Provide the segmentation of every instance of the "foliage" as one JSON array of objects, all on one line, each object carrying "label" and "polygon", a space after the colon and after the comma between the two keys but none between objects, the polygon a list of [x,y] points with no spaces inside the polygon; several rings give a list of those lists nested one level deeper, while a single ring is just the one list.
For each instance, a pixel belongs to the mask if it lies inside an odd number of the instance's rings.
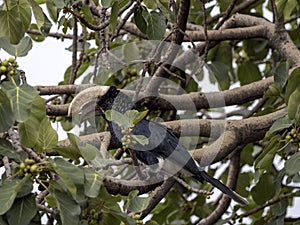
[{"label": "foliage", "polygon": [[[235,223],[246,224],[299,224],[299,218],[288,214],[288,209],[295,209],[295,200],[299,198],[300,166],[300,85],[299,40],[300,34],[299,21],[300,7],[297,0],[244,1],[209,1],[185,1],[147,0],[141,1],[119,0],[81,1],[63,0],[4,0],[0,8],[0,50],[5,51],[13,57],[0,60],[0,224],[144,224],[195,224],[221,211],[213,224]],[[204,124],[199,133],[193,136],[193,129],[187,127],[192,137],[181,136],[182,142],[189,147],[194,145],[196,150],[202,152],[218,138],[205,125],[212,123],[215,116],[219,121],[232,119],[226,128],[238,134],[232,139],[241,141],[222,158],[223,162],[230,162],[230,166],[218,162],[207,170],[213,175],[217,173],[224,184],[229,177],[232,164],[231,156],[240,154],[237,169],[241,172],[234,179],[237,192],[249,201],[249,206],[232,205],[232,210],[217,211],[218,203],[214,198],[210,200],[177,183],[162,196],[163,200],[155,204],[156,190],[143,195],[146,184],[127,190],[129,182],[135,182],[132,178],[137,173],[129,155],[125,152],[121,161],[114,146],[105,142],[106,121],[102,118],[88,118],[78,136],[70,132],[75,130],[77,121],[68,116],[66,108],[73,98],[78,83],[89,83],[128,88],[136,94],[140,90],[140,78],[144,78],[149,85],[153,76],[169,78],[170,83],[164,82],[158,87],[160,94],[186,96],[191,93],[191,100],[201,105],[197,99],[206,94],[200,92],[209,85],[219,89],[218,94],[212,93],[204,100],[209,104],[203,108],[196,106],[194,111],[184,107],[189,103],[180,102],[181,109],[177,111],[158,100],[147,105],[148,99],[140,105],[139,111],[132,110],[120,115],[115,111],[105,111],[106,119],[122,126],[126,139],[122,140],[126,149],[133,141],[147,145],[147,138],[129,133],[136,123],[146,116],[153,119],[158,117],[170,122],[169,126],[175,129],[177,119],[196,119]],[[72,39],[73,45],[66,51],[72,51],[74,61],[66,69],[57,87],[43,91],[41,87],[33,87],[27,84],[25,73],[17,62],[20,57],[26,57],[34,45],[50,38]],[[196,183],[192,178],[184,177],[187,186],[199,189],[209,189],[209,185]],[[61,141],[56,126],[61,126],[68,135],[67,141]],[[271,11],[276,22],[262,21]],[[260,122],[261,126],[253,128],[247,117]],[[232,19],[236,12],[247,18],[238,24],[238,18]],[[90,135],[100,133],[101,147]],[[82,141],[81,134],[91,137],[92,140]],[[58,33],[51,32],[51,27],[59,27]],[[235,107],[219,106],[221,101]],[[280,116],[274,117],[281,108],[285,110]],[[190,2],[189,11],[185,13],[184,6]],[[274,31],[272,38],[264,33]],[[214,102],[219,96],[226,96],[220,101]],[[236,120],[241,121],[236,127],[232,127]],[[67,84],[74,85],[71,92]],[[275,78],[265,86],[270,77]],[[156,183],[157,189],[164,186]],[[260,118],[268,118],[268,123]]]}]

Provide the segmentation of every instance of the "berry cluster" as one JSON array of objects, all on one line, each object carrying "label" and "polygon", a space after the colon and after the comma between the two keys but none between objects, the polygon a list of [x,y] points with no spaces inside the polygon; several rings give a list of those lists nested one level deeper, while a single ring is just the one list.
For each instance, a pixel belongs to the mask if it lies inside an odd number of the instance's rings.
[{"label": "berry cluster", "polygon": [[123,128],[122,131],[123,137],[121,139],[122,145],[124,149],[126,149],[132,147],[132,145],[133,145],[137,143],[135,139],[134,141],[132,134],[133,128],[131,127],[125,127],[127,128]]},{"label": "berry cluster", "polygon": [[94,225],[99,224],[100,220],[101,222],[102,217],[102,213],[100,211],[100,213],[95,210],[97,209],[85,209],[83,212],[83,216],[84,220],[85,220],[89,223],[87,224]]},{"label": "berry cluster", "polygon": [[39,164],[38,166],[33,159],[31,159],[27,158],[26,160],[25,158],[25,162],[21,162],[19,168],[20,168],[19,173],[20,177],[21,176],[28,174],[35,176],[40,172]]},{"label": "berry cluster", "polygon": [[292,128],[291,130],[286,133],[285,138],[285,142],[288,143],[294,143],[299,145],[300,148],[300,137],[299,130],[296,126],[296,128]]},{"label": "berry cluster", "polygon": [[12,76],[18,74],[17,67],[18,69],[18,65],[15,59],[15,58],[12,57],[7,60],[1,61],[0,59],[0,75],[10,75]]}]

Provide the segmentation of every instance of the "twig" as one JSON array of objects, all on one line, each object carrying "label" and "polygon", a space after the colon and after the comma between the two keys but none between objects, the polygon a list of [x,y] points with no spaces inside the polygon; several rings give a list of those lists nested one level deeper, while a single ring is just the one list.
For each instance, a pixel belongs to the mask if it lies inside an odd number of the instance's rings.
[{"label": "twig", "polygon": [[145,209],[141,212],[140,217],[142,219],[144,219],[156,206],[166,195],[174,184],[175,183],[175,179],[172,177],[170,177],[170,178],[164,181],[162,185],[158,187],[152,192],[151,197],[151,201]]},{"label": "twig", "polygon": [[188,190],[195,193],[200,194],[207,196],[209,196],[213,194],[213,192],[206,190],[197,189],[192,187],[184,181],[178,177],[174,176],[173,178],[184,187]]},{"label": "twig", "polygon": [[134,11],[137,6],[137,4],[134,4],[133,6],[124,17],[120,23],[118,25],[116,29],[116,33],[115,34],[111,39],[112,40],[116,37],[122,28],[129,18],[134,12]]},{"label": "twig", "polygon": [[71,10],[71,9],[66,8],[67,12],[71,13],[71,14],[87,27],[92,30],[97,31],[99,31],[107,27],[108,26],[110,21],[108,20],[106,20],[103,24],[102,22],[99,26],[91,24],[89,22],[79,15]]},{"label": "twig", "polygon": [[236,4],[237,0],[232,0],[232,1],[228,7],[226,11],[224,16],[222,17],[221,21],[217,24],[215,28],[216,30],[220,28],[223,24],[229,17],[234,8],[235,4]]},{"label": "twig", "polygon": [[[231,200],[228,196],[223,194],[223,196],[220,201],[216,209],[206,218],[202,220],[198,223],[198,225],[202,225],[215,224],[227,210],[230,204]],[[241,149],[238,150],[232,157],[230,163],[228,174],[228,177],[226,185],[230,188],[234,190],[236,186],[239,172],[240,164],[240,155]]]},{"label": "twig", "polygon": [[[256,213],[260,211],[261,210],[262,210],[266,207],[270,206],[277,203],[278,201],[279,203],[282,199],[287,198],[291,196],[296,194],[296,192],[294,192],[290,193],[284,194],[278,197],[274,198],[270,200],[264,204],[250,210],[237,216],[239,218],[247,217]],[[299,194],[299,191],[298,192]]]},{"label": "twig", "polygon": [[13,174],[12,173],[8,157],[6,156],[5,155],[2,159],[3,164],[5,169],[6,176],[9,177]]},{"label": "twig", "polygon": [[69,84],[74,84],[76,76],[77,70],[76,72],[77,64],[77,59],[78,41],[78,26],[76,17],[74,17],[74,24],[73,33],[72,50],[72,69],[69,80]]},{"label": "twig", "polygon": [[206,61],[208,53],[209,39],[208,40],[207,27],[206,11],[205,2],[207,1],[203,0],[201,1],[202,3],[203,19],[203,24],[205,39],[205,44],[204,55],[204,59],[202,60]]}]

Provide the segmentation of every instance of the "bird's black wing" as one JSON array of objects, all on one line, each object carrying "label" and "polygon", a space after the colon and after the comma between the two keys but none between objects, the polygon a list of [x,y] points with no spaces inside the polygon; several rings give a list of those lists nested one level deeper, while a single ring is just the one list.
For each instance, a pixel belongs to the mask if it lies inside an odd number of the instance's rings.
[{"label": "bird's black wing", "polygon": [[[150,165],[158,162],[158,158],[162,158],[176,165],[178,170],[183,169],[191,173],[193,177],[201,182],[205,180],[217,188],[237,202],[243,205],[249,204],[247,201],[225,185],[223,183],[209,175],[206,171],[204,171],[199,168],[190,154],[177,137],[172,130],[165,127],[159,124],[147,120],[143,120],[134,126],[133,133],[137,135],[143,135],[147,137],[149,142],[147,145],[141,146],[143,145],[137,146],[136,151],[138,159],[146,164]],[[171,172],[176,172],[174,171],[168,171]]]},{"label": "bird's black wing", "polygon": [[193,174],[199,173],[199,169],[195,162],[184,146],[182,144],[172,130],[167,128],[164,126],[154,122],[146,120],[142,120],[136,124],[133,130],[133,135],[142,135],[148,138],[148,144],[144,145],[138,143],[133,147],[137,152],[136,154],[139,160],[149,165],[153,162],[157,163],[158,159],[156,158],[161,158],[170,162],[177,166],[180,169],[184,168],[188,171]]}]

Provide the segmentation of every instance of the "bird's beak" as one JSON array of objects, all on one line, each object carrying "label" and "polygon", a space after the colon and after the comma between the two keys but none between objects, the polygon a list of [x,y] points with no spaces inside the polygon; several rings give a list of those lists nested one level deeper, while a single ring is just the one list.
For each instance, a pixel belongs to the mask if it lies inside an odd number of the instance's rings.
[{"label": "bird's beak", "polygon": [[77,94],[71,103],[68,109],[68,116],[73,116],[77,114],[81,113],[81,120],[83,120],[90,117],[95,114],[96,105],[97,103],[98,97],[103,96],[108,91],[110,87],[108,86],[95,86],[86,89]]}]

